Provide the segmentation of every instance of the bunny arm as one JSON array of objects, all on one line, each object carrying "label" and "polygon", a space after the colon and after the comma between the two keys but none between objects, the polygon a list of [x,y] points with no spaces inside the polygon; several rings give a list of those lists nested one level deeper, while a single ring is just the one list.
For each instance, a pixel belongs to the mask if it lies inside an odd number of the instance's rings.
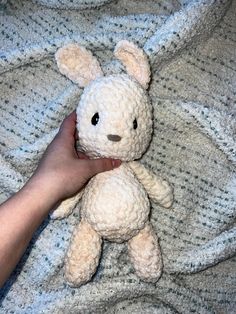
[{"label": "bunny arm", "polygon": [[80,192],[73,197],[67,199],[61,202],[61,203],[50,215],[51,218],[54,219],[62,219],[70,215],[75,207],[76,205],[82,197],[84,191],[83,188]]},{"label": "bunny arm", "polygon": [[159,178],[153,173],[149,170],[147,169],[141,164],[135,161],[133,161],[128,163],[130,167],[133,171],[146,190],[149,196],[154,202],[159,204],[164,207],[168,208],[172,205],[173,201],[173,188],[168,182],[161,178]]}]

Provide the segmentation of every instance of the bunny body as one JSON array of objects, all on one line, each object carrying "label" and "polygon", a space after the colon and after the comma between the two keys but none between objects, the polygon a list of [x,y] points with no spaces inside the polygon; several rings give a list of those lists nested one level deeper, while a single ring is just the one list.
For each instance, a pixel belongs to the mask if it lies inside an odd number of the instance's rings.
[{"label": "bunny body", "polygon": [[150,210],[150,206],[147,194],[143,187],[137,179],[128,164],[124,163],[118,168],[111,171],[99,174],[92,178],[85,189],[83,196],[81,217],[85,220],[105,239],[116,242],[122,242],[131,238],[139,232],[144,226],[147,221]]},{"label": "bunny body", "polygon": [[147,58],[143,51],[132,43],[126,41],[122,41],[116,45],[115,56],[125,64],[128,74],[104,76],[97,60],[83,47],[72,44],[62,48],[56,53],[56,59],[60,71],[72,80],[85,88],[77,108],[77,127],[79,135],[80,149],[91,158],[108,157],[124,161],[120,167],[110,171],[99,174],[92,178],[83,191],[74,197],[63,202],[52,214],[52,218],[63,218],[70,214],[82,195],[81,220],[79,224],[74,230],[65,261],[65,273],[67,281],[73,286],[79,286],[91,279],[97,268],[99,261],[103,239],[115,242],[121,242],[128,241],[128,253],[138,276],[145,281],[154,282],[160,277],[162,269],[162,259],[157,237],[148,219],[150,210],[149,198],[165,207],[170,207],[173,200],[173,193],[172,188],[167,181],[157,177],[142,165],[134,160],[139,159],[147,149],[152,135],[152,107],[146,89],[150,79],[150,71]]}]

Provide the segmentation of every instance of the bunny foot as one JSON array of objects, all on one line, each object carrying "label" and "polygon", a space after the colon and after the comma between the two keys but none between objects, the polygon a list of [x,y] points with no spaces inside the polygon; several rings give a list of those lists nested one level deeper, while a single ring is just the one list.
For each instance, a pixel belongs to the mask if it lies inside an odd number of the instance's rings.
[{"label": "bunny foot", "polygon": [[100,236],[96,231],[92,229],[91,225],[84,221],[81,222],[75,229],[73,233],[71,243],[69,248],[67,254],[65,262],[65,276],[70,286],[77,287],[89,281],[95,272],[97,268],[101,252],[102,240]]},{"label": "bunny foot", "polygon": [[162,271],[162,260],[160,248],[158,243],[158,239],[151,225],[150,224],[146,224],[145,228],[140,231],[136,236],[129,240],[128,245],[129,255],[138,276],[143,280],[149,282],[153,282],[153,283],[157,281],[161,275]]}]

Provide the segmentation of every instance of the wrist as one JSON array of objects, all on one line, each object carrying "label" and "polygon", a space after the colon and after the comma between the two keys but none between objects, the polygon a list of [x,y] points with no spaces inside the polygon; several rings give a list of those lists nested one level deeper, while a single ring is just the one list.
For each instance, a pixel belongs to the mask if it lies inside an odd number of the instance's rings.
[{"label": "wrist", "polygon": [[36,173],[30,178],[24,187],[23,186],[22,192],[34,198],[35,202],[36,203],[37,203],[42,210],[48,211],[59,201],[59,197],[51,185],[50,185],[45,177]]}]

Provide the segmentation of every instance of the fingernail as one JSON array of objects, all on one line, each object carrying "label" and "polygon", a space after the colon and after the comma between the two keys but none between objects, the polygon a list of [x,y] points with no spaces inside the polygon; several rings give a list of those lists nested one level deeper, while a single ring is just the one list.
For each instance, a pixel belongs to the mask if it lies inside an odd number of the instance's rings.
[{"label": "fingernail", "polygon": [[113,168],[116,168],[120,166],[121,164],[121,160],[114,160],[113,158],[112,163]]}]

